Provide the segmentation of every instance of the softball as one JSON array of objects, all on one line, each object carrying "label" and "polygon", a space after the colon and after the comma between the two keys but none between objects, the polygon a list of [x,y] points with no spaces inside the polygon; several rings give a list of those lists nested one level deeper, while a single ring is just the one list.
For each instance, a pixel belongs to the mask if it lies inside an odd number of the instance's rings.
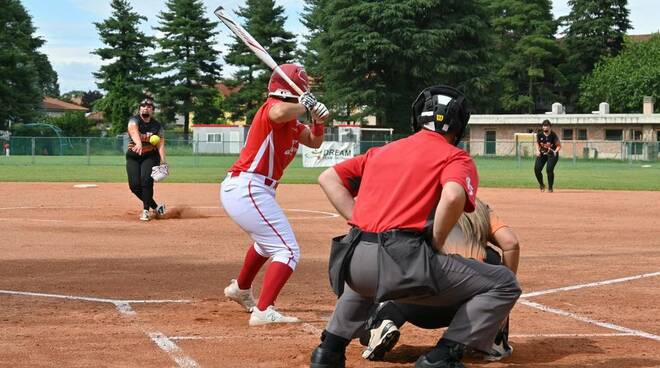
[{"label": "softball", "polygon": [[160,141],[160,137],[157,135],[152,135],[151,137],[150,135],[149,141],[152,145],[156,146]]}]

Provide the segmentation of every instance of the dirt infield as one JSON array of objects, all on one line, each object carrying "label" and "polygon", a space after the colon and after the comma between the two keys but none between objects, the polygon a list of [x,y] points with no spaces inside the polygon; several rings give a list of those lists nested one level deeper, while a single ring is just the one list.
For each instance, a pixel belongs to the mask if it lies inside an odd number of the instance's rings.
[{"label": "dirt infield", "polygon": [[[278,190],[278,200],[289,216],[302,249],[302,261],[278,300],[278,308],[301,318],[305,323],[273,327],[247,327],[249,315],[222,297],[222,289],[238,271],[250,239],[219,209],[218,186],[203,184],[159,184],[156,199],[166,201],[172,210],[166,219],[142,223],[137,220],[140,205],[124,184],[100,184],[94,188],[74,188],[71,183],[53,184],[0,183],[0,367],[304,367],[333,308],[335,299],[329,288],[326,269],[330,238],[346,231],[344,221],[336,216],[317,185],[282,185]],[[480,189],[480,195],[519,234],[522,250],[519,278],[525,294],[513,311],[511,330],[514,356],[498,364],[467,360],[468,367],[660,367],[660,192],[608,192],[559,190],[551,194],[534,190]],[[348,349],[347,367],[412,367],[417,357],[433,345],[442,331],[425,331],[406,324],[400,342],[384,362],[367,362],[360,358],[361,347],[354,341]]]}]

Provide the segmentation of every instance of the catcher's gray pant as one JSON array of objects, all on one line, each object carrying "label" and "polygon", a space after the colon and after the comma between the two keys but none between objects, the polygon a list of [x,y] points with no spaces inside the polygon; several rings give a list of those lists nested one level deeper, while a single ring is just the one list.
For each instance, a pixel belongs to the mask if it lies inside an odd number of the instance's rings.
[{"label": "catcher's gray pant", "polygon": [[[506,318],[522,292],[513,273],[508,268],[488,264],[454,255],[438,255],[435,259],[443,272],[438,274],[435,281],[442,292],[437,295],[420,298],[407,298],[399,301],[406,303],[439,306],[449,306],[463,303],[445,333],[444,338],[461,343],[482,351],[489,350],[502,321]],[[333,314],[326,329],[330,333],[349,339],[356,338],[356,334],[367,319],[373,307],[379,272],[377,258],[378,244],[362,241],[357,246],[351,261],[344,292],[338,300]]]}]

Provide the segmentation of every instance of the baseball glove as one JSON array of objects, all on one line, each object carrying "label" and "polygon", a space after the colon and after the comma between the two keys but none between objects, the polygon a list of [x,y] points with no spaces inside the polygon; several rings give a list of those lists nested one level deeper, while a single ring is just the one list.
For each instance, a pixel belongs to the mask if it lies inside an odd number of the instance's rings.
[{"label": "baseball glove", "polygon": [[152,169],[151,177],[155,180],[153,181],[159,182],[165,179],[169,174],[169,167],[167,163],[164,163],[158,166],[154,166]]}]

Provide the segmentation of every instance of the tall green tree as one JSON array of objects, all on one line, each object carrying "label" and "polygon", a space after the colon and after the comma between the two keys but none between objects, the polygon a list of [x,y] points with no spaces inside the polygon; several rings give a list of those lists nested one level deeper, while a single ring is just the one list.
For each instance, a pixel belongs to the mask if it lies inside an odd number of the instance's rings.
[{"label": "tall green tree", "polygon": [[599,103],[605,101],[609,103],[612,111],[619,112],[640,112],[644,96],[653,96],[656,101],[660,101],[660,44],[660,34],[656,32],[650,40],[643,42],[634,42],[629,39],[625,42],[623,50],[616,57],[605,57],[598,63],[592,73],[584,78],[580,87],[581,92],[579,102],[581,108],[585,111],[590,111],[596,109]]},{"label": "tall green tree", "polygon": [[95,23],[101,40],[106,46],[92,52],[97,55],[103,60],[110,62],[102,66],[94,75],[98,79],[97,86],[107,92],[106,96],[96,103],[96,108],[105,113],[106,121],[111,122],[111,132],[116,133],[124,132],[129,118],[133,114],[139,103],[149,92],[152,69],[150,58],[148,52],[152,46],[153,39],[139,30],[140,23],[148,19],[134,12],[128,0],[112,0],[111,5],[113,11],[109,18],[100,23]]},{"label": "tall green tree", "polygon": [[374,0],[349,1],[307,0],[303,19],[310,32],[306,41],[307,53],[305,59],[312,65],[313,73],[320,75],[327,102],[334,107],[335,117],[342,120],[360,121],[365,115],[375,115],[379,126],[393,127],[400,132],[408,132],[410,104],[422,88],[435,84],[449,84],[463,90],[470,96],[488,95],[487,90],[492,87],[492,76],[488,73],[486,60],[490,59],[491,45],[487,14],[479,1],[469,0],[464,1]]},{"label": "tall green tree", "polygon": [[37,72],[39,86],[43,95],[53,97],[58,97],[60,93],[59,86],[58,75],[54,70],[47,56],[40,52],[36,52],[34,56],[34,61]]},{"label": "tall green tree", "polygon": [[57,96],[59,93],[57,83],[57,75],[53,70],[47,57],[38,50],[44,43],[42,39],[34,35],[35,30],[30,16],[19,0],[5,0],[0,2],[0,129],[7,129],[11,123],[29,121],[38,115],[38,110],[44,94]]},{"label": "tall green tree", "polygon": [[627,30],[631,29],[627,0],[569,0],[568,3],[571,8],[570,14],[559,19],[565,28],[563,43],[568,51],[567,61],[561,67],[569,82],[564,91],[567,104],[574,105],[578,96],[578,89],[581,79],[590,74],[598,61],[603,57],[610,57],[618,55],[621,51],[623,46],[623,40]]},{"label": "tall green tree", "polygon": [[564,51],[554,37],[557,27],[557,22],[553,20],[550,0],[492,0],[489,6],[492,15],[492,22],[497,38],[497,46],[500,63],[498,74],[501,84],[500,100],[502,111],[509,113],[528,113],[547,110],[555,98],[557,89],[567,81],[557,67],[563,59]]},{"label": "tall green tree", "polygon": [[[267,95],[267,86],[271,73],[270,69],[262,62],[254,54],[241,40],[234,36],[234,42],[229,45],[229,51],[225,58],[227,63],[239,68],[227,82],[231,86],[241,85],[242,87],[239,92],[231,95],[223,102],[231,112],[233,120],[245,118],[249,123]],[[243,26],[269,53],[278,64],[291,63],[294,59],[294,52],[296,48],[295,36],[283,28],[286,18],[283,14],[285,9],[281,6],[276,6],[274,0],[247,0],[244,7],[240,7],[236,14],[245,20]]]},{"label": "tall green tree", "polygon": [[217,97],[218,91],[214,88],[220,76],[221,68],[217,61],[220,53],[213,48],[214,37],[217,33],[214,29],[217,23],[211,21],[204,16],[205,10],[204,4],[199,0],[170,0],[166,3],[167,11],[159,13],[159,27],[155,28],[163,34],[158,40],[160,50],[153,56],[159,73],[158,84],[158,98],[167,109],[169,113],[177,113],[184,116],[184,137],[188,138],[190,113],[194,113],[196,122],[214,122],[218,119],[220,112],[214,101]]}]

